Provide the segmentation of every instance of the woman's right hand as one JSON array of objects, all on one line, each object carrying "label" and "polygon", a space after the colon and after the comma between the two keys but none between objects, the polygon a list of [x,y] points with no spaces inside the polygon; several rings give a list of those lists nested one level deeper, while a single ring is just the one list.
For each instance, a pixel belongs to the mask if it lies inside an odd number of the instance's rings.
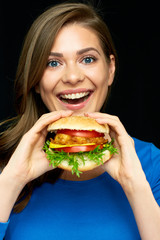
[{"label": "woman's right hand", "polygon": [[8,177],[10,176],[14,177],[14,179],[24,186],[26,184],[32,180],[38,177],[44,173],[48,171],[53,169],[53,167],[49,165],[49,161],[47,160],[46,155],[42,148],[43,148],[47,134],[47,126],[51,123],[63,117],[71,116],[72,112],[73,111],[56,111],[54,112],[48,113],[41,116],[37,122],[34,125],[22,138],[20,142],[4,170],[4,173],[8,175]]},{"label": "woman's right hand", "polygon": [[49,164],[49,162],[46,157],[46,155],[43,150],[43,147],[46,139],[47,133],[47,126],[51,123],[63,117],[69,116],[73,113],[70,111],[59,111],[57,112],[53,112],[42,115],[39,119],[34,125],[22,138],[15,151],[11,157],[8,163],[0,175],[0,222],[7,222],[13,207],[16,201],[18,196],[26,184],[46,172],[53,169]]}]

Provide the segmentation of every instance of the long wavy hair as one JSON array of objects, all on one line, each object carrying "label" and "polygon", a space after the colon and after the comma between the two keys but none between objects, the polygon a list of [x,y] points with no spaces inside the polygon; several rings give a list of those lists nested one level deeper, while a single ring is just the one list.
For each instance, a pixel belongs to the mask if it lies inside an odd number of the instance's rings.
[{"label": "long wavy hair", "polygon": [[[94,8],[90,4],[76,3],[63,3],[51,7],[39,16],[33,23],[25,39],[18,66],[15,82],[15,103],[17,114],[17,116],[7,121],[3,122],[3,130],[0,136],[0,165],[1,171],[5,167],[14,151],[20,141],[22,136],[30,129],[42,114],[48,112],[48,110],[41,99],[40,95],[35,92],[35,87],[41,79],[45,69],[51,48],[58,33],[63,26],[67,24],[77,23],[86,28],[93,30],[97,35],[100,41],[101,46],[108,61],[111,54],[115,55],[115,60],[117,65],[117,54],[109,30],[105,23]],[[61,170],[57,169],[47,173],[27,184],[21,193],[14,207],[15,212],[20,212],[27,204],[31,196],[33,190],[36,186],[41,184],[46,181],[53,182],[59,177],[60,171]]]}]

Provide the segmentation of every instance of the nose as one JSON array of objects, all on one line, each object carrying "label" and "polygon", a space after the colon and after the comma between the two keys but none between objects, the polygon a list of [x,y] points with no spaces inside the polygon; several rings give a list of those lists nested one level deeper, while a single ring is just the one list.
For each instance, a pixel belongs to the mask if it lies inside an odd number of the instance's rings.
[{"label": "nose", "polygon": [[63,75],[62,80],[65,83],[69,83],[73,85],[77,84],[78,82],[82,82],[84,79],[84,75],[83,71],[77,66],[73,65],[71,66],[67,66]]}]

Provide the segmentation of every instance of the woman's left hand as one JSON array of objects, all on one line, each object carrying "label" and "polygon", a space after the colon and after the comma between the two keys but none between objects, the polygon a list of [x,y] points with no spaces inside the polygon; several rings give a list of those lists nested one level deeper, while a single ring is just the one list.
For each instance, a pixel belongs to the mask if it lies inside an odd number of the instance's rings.
[{"label": "woman's left hand", "polygon": [[84,114],[87,116],[95,119],[98,123],[103,124],[108,124],[110,128],[110,132],[109,134],[111,138],[114,138],[114,145],[118,150],[118,154],[114,154],[111,159],[101,166],[113,177],[113,178],[121,184],[121,186],[127,190],[131,187],[132,187],[132,182],[137,183],[143,179],[144,180],[145,179],[145,175],[142,169],[141,164],[135,150],[134,143],[133,139],[129,136],[123,125],[117,116],[114,116],[107,114],[97,112],[95,113],[90,113]]},{"label": "woman's left hand", "polygon": [[108,124],[110,128],[110,137],[115,139],[114,144],[118,150],[118,154],[114,154],[102,167],[116,180],[119,182],[123,189],[129,202],[133,212],[141,238],[144,240],[155,239],[159,240],[160,232],[160,211],[159,206],[155,200],[150,186],[147,180],[138,157],[135,150],[134,143],[133,139],[129,136],[125,129],[123,125],[120,121],[118,117],[106,114],[100,113],[90,113],[85,115],[95,119],[99,124]]}]

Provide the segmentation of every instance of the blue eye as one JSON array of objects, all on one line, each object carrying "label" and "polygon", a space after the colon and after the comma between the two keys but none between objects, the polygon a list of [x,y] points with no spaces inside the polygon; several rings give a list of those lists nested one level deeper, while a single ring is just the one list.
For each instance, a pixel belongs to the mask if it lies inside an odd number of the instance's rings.
[{"label": "blue eye", "polygon": [[59,66],[60,64],[58,61],[54,60],[50,61],[49,61],[47,65],[47,66],[52,67],[54,68]]},{"label": "blue eye", "polygon": [[95,61],[96,60],[92,57],[85,57],[83,60],[83,61],[85,64],[89,64]]}]

